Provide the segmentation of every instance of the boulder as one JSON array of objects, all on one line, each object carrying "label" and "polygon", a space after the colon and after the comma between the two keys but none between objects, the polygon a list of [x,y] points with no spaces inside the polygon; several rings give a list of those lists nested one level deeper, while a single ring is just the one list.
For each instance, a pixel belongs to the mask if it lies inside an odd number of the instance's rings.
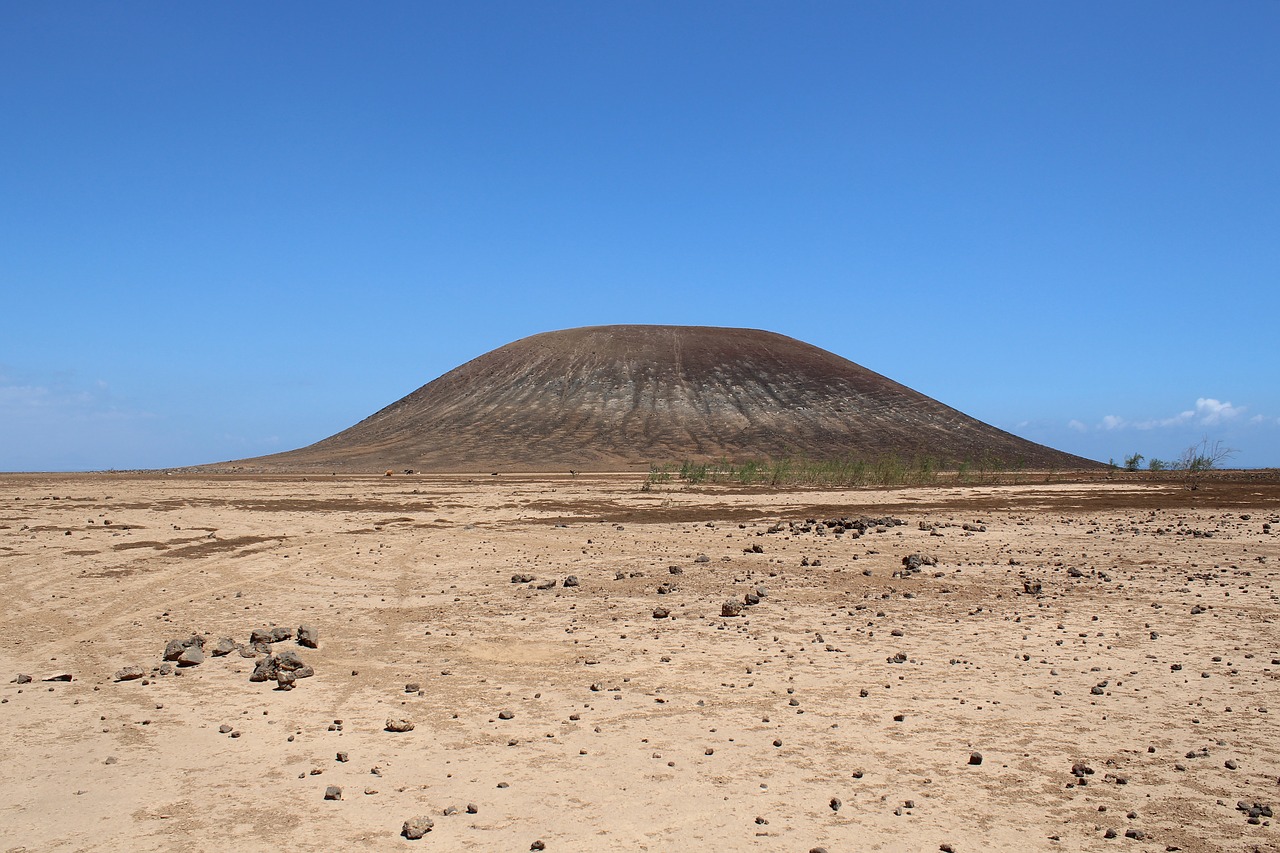
[{"label": "boulder", "polygon": [[297,630],[297,640],[300,645],[310,648],[318,648],[318,633],[313,627],[308,624],[301,624]]}]

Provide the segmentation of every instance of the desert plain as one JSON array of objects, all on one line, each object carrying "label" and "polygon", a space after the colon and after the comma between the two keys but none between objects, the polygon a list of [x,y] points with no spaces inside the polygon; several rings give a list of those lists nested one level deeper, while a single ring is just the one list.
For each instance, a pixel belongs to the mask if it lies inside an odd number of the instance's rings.
[{"label": "desert plain", "polygon": [[[134,474],[0,476],[0,851],[404,850],[693,851],[1280,851],[1273,811],[1280,803],[1280,485],[1275,475],[1223,477],[1191,490],[1172,480],[1043,477],[898,489],[754,489],[646,482],[643,475],[231,476]],[[289,650],[315,671],[288,689],[249,680],[258,659]],[[188,667],[163,660],[167,643],[203,641],[203,661]],[[290,634],[255,654],[249,636],[262,627]],[[432,826],[419,840],[403,837],[404,822],[424,816]],[[301,624],[316,631],[317,649],[296,642]],[[212,654],[225,637],[237,648]]]}]

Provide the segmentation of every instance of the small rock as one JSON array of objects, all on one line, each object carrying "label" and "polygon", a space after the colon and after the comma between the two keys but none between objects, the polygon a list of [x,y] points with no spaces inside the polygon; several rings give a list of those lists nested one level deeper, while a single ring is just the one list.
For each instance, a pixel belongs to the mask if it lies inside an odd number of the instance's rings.
[{"label": "small rock", "polygon": [[212,656],[217,657],[225,656],[236,650],[237,644],[230,638],[220,638],[211,651]]},{"label": "small rock", "polygon": [[385,730],[391,732],[405,732],[412,731],[415,727],[414,721],[405,718],[391,718],[386,721]]},{"label": "small rock", "polygon": [[318,648],[318,631],[308,624],[304,623],[297,630],[297,643],[308,648]]},{"label": "small rock", "polygon": [[722,604],[721,613],[721,617],[735,617],[740,616],[744,605],[736,600],[727,600]]},{"label": "small rock", "polygon": [[434,823],[431,818],[424,816],[419,816],[405,821],[403,825],[401,835],[407,839],[412,840],[421,839],[424,835],[432,830]]},{"label": "small rock", "polygon": [[983,761],[983,755],[979,752],[975,751],[970,754],[968,764],[974,766],[981,765]]},{"label": "small rock", "polygon": [[141,667],[135,666],[126,666],[115,673],[114,677],[117,682],[129,681],[141,678],[146,674]]},{"label": "small rock", "polygon": [[203,650],[200,646],[192,645],[183,649],[176,659],[178,667],[186,667],[195,666],[203,663],[205,658]]},{"label": "small rock", "polygon": [[342,788],[339,786],[328,786],[324,793],[324,800],[342,800]]}]

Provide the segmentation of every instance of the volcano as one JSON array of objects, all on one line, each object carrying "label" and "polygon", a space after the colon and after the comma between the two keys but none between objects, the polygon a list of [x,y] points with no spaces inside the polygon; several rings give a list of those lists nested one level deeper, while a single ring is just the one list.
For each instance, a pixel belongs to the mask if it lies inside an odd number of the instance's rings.
[{"label": "volcano", "polygon": [[380,472],[385,471],[618,471],[686,461],[791,459],[872,461],[892,456],[906,462],[928,458],[941,465],[968,463],[1034,468],[1069,469],[1098,467],[1098,463],[1033,443],[989,425],[828,351],[773,332],[733,328],[627,325],[588,327],[536,334],[491,351],[451,371],[342,432],[298,450],[232,463],[242,470]]}]

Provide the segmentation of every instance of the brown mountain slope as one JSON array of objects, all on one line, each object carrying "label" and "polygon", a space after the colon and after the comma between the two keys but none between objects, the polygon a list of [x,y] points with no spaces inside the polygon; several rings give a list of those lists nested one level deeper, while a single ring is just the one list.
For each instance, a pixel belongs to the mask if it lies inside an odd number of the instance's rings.
[{"label": "brown mountain slope", "polygon": [[1093,468],[1097,463],[1021,439],[970,417],[832,353],[772,332],[728,328],[630,325],[580,328],[534,335],[489,352],[453,370],[348,429],[303,449],[239,462],[240,467],[267,471],[312,470],[371,471],[413,469],[421,471],[540,470],[619,470],[687,460],[803,457],[809,459],[876,458],[893,454],[905,460],[926,456],[942,462],[997,460],[1012,467]]}]

